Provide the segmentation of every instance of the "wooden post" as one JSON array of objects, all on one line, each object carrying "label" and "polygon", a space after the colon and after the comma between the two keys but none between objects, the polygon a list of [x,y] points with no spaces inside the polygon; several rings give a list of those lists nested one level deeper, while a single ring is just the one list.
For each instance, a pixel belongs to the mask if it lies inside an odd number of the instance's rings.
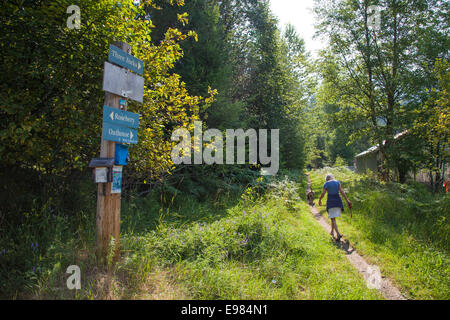
[{"label": "wooden post", "polygon": [[[97,243],[98,253],[100,258],[105,258],[108,252],[108,247],[112,238],[115,238],[115,260],[118,259],[120,252],[120,221],[121,199],[121,194],[111,194],[112,183],[102,183],[98,185],[97,202]],[[109,158],[115,158],[115,142],[103,140],[103,132],[102,134],[100,157]],[[105,91],[105,96],[104,105],[114,108],[120,109],[120,99],[125,99],[120,96]],[[131,48],[127,43],[117,42],[113,45],[131,54]],[[127,110],[125,106],[123,110]]]}]

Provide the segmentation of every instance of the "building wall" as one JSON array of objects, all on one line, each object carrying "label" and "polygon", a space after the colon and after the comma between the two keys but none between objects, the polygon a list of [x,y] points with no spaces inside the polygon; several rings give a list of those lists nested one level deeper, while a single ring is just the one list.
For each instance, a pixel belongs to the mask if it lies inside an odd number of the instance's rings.
[{"label": "building wall", "polygon": [[377,153],[370,153],[363,156],[356,158],[356,172],[359,173],[365,173],[369,170],[373,172],[377,172]]},{"label": "building wall", "polygon": [[[356,172],[360,174],[364,174],[369,170],[376,173],[378,169],[377,164],[377,156],[380,154],[377,152],[371,152],[373,153],[368,153],[362,156],[355,158]],[[416,173],[415,181],[423,183],[429,185],[431,182],[429,174],[429,170],[424,170],[422,169]],[[444,173],[444,177],[448,179],[450,178],[450,166],[446,164]],[[409,171],[409,177],[414,181],[414,173]],[[396,176],[399,172],[394,168],[393,172],[391,168],[391,172]]]},{"label": "building wall", "polygon": [[[429,170],[420,170],[420,171],[416,173],[415,181],[427,184],[430,184],[431,182],[429,172]],[[444,177],[448,179],[450,176],[450,168],[448,165],[444,173]],[[410,172],[410,178],[413,179],[414,179],[414,173],[412,172]]]}]

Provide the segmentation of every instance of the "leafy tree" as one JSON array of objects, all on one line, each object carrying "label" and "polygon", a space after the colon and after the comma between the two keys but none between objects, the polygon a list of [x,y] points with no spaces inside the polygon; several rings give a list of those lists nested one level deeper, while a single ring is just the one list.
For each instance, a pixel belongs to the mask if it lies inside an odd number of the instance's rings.
[{"label": "leafy tree", "polygon": [[[276,25],[276,21],[271,14],[267,1],[255,1],[251,0],[241,1],[188,0],[183,8],[189,13],[189,23],[179,27],[186,32],[192,29],[198,34],[198,42],[190,40],[183,42],[182,46],[185,56],[176,66],[176,70],[188,84],[189,89],[196,94],[203,94],[207,87],[211,86],[218,89],[217,99],[201,116],[208,126],[221,129],[232,128],[267,128],[281,129],[282,140],[281,155],[286,166],[302,167],[304,160],[302,128],[302,108],[305,102],[306,55],[303,41],[290,26],[285,35],[281,35]],[[168,16],[152,9],[151,14],[158,25],[177,26],[176,17],[179,13],[173,8]],[[155,37],[153,41],[159,42]]]},{"label": "leafy tree", "polygon": [[[199,116],[200,104],[212,102],[211,97],[204,99],[198,96],[191,96],[178,76],[171,71],[183,54],[180,43],[190,36],[174,28],[166,29],[163,40],[157,45],[151,43],[151,34],[154,26],[143,8],[154,4],[150,1],[143,1],[139,5],[130,0],[118,2],[111,0],[94,1],[90,0],[77,1],[55,0],[51,1],[3,1],[1,5],[0,47],[3,53],[0,62],[4,71],[0,76],[0,155],[2,159],[2,171],[18,168],[29,170],[40,176],[46,175],[60,178],[74,177],[86,167],[90,159],[98,154],[100,146],[103,101],[102,80],[104,62],[108,55],[109,44],[115,41],[123,41],[131,45],[133,54],[145,62],[144,76],[145,80],[144,104],[130,102],[129,110],[141,114],[139,144],[131,149],[131,160],[130,172],[138,172],[141,179],[146,176],[157,177],[171,168],[170,151],[173,144],[170,140],[171,128],[192,124]],[[66,10],[72,3],[81,7],[81,26],[79,30],[66,28],[67,15]],[[73,188],[74,181],[70,179],[54,180],[54,187]]]},{"label": "leafy tree", "polygon": [[422,106],[416,110],[418,117],[415,121],[413,131],[414,133],[425,141],[425,145],[422,150],[426,151],[429,160],[422,166],[430,170],[430,176],[435,191],[442,182],[446,164],[449,160],[449,140],[450,120],[449,116],[450,110],[449,87],[450,81],[450,63],[446,60],[438,59],[435,64],[434,72],[437,79],[437,87],[431,89],[428,100]]},{"label": "leafy tree", "polygon": [[[186,33],[195,30],[196,39],[191,38],[183,41],[181,45],[185,56],[177,62],[174,71],[179,74],[190,92],[197,95],[207,95],[209,87],[217,88],[218,92],[215,101],[208,109],[200,111],[200,117],[207,122],[208,127],[223,129],[239,126],[239,116],[242,111],[242,105],[232,100],[232,81],[233,71],[231,43],[230,44],[231,31],[227,31],[220,9],[221,1],[213,0],[187,0],[182,8],[168,7],[163,10],[156,10],[151,8],[150,13],[153,18],[154,24],[175,27]],[[188,22],[178,20],[177,17],[186,12]],[[158,34],[153,39],[154,43],[158,43],[162,35]]]},{"label": "leafy tree", "polygon": [[347,162],[342,157],[338,156],[337,155],[334,165],[336,167],[341,167],[346,166]]},{"label": "leafy tree", "polygon": [[301,80],[301,72],[304,68],[306,56],[303,42],[290,26],[284,36],[279,33],[276,19],[272,16],[267,1],[256,2],[247,12],[251,37],[246,40],[246,47],[241,60],[243,64],[245,82],[241,96],[245,97],[246,105],[246,122],[248,127],[259,128],[280,129],[280,156],[283,166],[290,168],[303,168],[305,159],[302,114],[306,101],[304,84]]},{"label": "leafy tree", "polygon": [[[394,134],[411,126],[411,111],[414,107],[417,93],[416,71],[421,69],[421,58],[423,43],[423,35],[430,28],[428,19],[442,2],[438,1],[427,1],[423,0],[407,1],[398,0],[372,1],[342,0],[340,1],[316,1],[316,11],[321,21],[318,27],[321,34],[327,36],[330,42],[330,49],[325,56],[330,58],[337,67],[322,69],[325,85],[334,86],[341,110],[339,113],[341,121],[359,122],[360,126],[353,132],[352,139],[368,136],[374,144],[378,144],[384,161],[380,170],[384,179],[388,177],[389,167],[398,166],[393,157]],[[370,8],[377,4],[381,9],[380,28],[371,25],[373,12]],[[432,20],[434,28],[439,26],[436,20]]]}]

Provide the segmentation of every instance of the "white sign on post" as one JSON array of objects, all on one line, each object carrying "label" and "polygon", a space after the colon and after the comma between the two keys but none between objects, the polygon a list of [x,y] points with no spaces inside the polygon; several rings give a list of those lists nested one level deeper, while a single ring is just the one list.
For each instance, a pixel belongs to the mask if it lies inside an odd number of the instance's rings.
[{"label": "white sign on post", "polygon": [[95,169],[95,182],[98,183],[107,183],[108,181],[108,168],[100,167],[96,168]]},{"label": "white sign on post", "polygon": [[105,62],[103,84],[103,90],[114,94],[134,100],[143,103],[144,78],[123,68],[114,65],[108,62]]},{"label": "white sign on post", "polygon": [[123,167],[121,166],[114,166],[113,169],[113,179],[111,191],[112,194],[120,194],[122,191],[122,177]]}]

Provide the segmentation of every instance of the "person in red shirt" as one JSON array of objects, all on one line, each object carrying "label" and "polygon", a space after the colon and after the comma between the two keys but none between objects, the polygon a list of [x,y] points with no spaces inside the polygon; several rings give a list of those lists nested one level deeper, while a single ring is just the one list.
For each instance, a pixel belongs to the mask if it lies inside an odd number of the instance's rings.
[{"label": "person in red shirt", "polygon": [[445,189],[446,193],[448,193],[450,188],[450,179],[447,178],[444,183],[443,186]]}]

